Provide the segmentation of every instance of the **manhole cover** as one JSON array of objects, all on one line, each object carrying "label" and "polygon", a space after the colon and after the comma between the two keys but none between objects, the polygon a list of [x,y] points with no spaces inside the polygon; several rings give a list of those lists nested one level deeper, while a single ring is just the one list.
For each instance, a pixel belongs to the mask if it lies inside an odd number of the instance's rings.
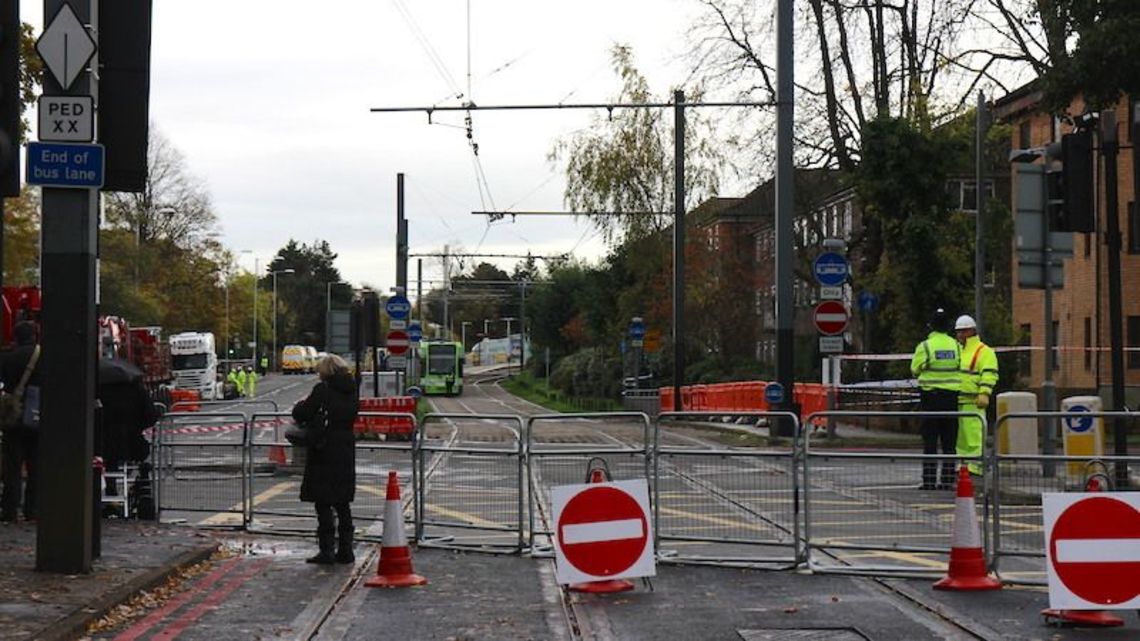
[{"label": "manhole cover", "polygon": [[738,633],[743,641],[869,641],[868,637],[851,628],[811,628],[807,629],[760,629],[738,630]]}]

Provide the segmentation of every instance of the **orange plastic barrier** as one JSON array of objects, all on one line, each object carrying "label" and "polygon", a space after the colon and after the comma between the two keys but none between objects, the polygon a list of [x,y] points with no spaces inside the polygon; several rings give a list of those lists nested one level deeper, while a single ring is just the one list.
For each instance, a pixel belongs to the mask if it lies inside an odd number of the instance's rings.
[{"label": "orange plastic barrier", "polygon": [[200,410],[200,394],[198,390],[175,389],[170,389],[171,411],[182,412],[196,412]]},{"label": "orange plastic barrier", "polygon": [[[414,420],[409,417],[392,417],[358,416],[354,424],[354,432],[358,434],[366,433],[383,434],[411,434],[414,430]],[[416,398],[409,396],[396,396],[398,397],[360,398],[358,407],[360,412],[390,412],[416,414]]]},{"label": "orange plastic barrier", "polygon": [[666,412],[673,411],[674,407],[673,394],[673,387],[659,387],[660,410]]}]

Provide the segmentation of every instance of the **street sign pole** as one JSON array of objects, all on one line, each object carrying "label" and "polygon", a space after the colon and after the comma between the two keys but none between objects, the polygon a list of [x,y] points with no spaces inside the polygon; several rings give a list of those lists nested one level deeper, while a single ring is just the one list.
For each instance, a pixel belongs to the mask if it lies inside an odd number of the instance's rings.
[{"label": "street sign pole", "polygon": [[[40,374],[42,389],[39,461],[51,461],[50,473],[40,465],[38,472],[36,570],[69,574],[91,572],[93,552],[93,479],[92,472],[95,386],[96,382],[96,266],[99,190],[47,187],[42,190],[42,280],[43,296]],[[93,25],[95,19],[90,0],[44,0],[44,16],[50,19],[40,45],[55,53],[71,52],[73,34],[66,37],[51,32],[53,21],[71,10],[80,25]],[[84,69],[75,70],[69,53],[63,69],[48,62],[48,73],[44,73],[44,94],[48,96],[96,96],[95,82]],[[56,37],[64,44],[55,46]]]}]

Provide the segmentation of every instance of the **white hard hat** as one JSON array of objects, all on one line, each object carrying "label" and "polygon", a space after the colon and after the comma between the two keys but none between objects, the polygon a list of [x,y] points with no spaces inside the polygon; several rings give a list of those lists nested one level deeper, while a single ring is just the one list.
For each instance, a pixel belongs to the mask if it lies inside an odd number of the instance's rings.
[{"label": "white hard hat", "polygon": [[955,322],[955,330],[976,329],[977,327],[975,320],[970,315],[960,315]]}]

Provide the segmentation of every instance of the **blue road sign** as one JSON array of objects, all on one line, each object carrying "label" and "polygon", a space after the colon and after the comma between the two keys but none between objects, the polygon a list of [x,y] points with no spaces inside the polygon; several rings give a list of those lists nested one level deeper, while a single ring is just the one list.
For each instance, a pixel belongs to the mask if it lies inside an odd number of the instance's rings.
[{"label": "blue road sign", "polygon": [[397,320],[405,320],[407,319],[411,309],[410,303],[406,297],[398,294],[391,297],[386,301],[385,308],[386,312],[390,319]]},{"label": "blue road sign", "polygon": [[30,142],[27,146],[27,183],[49,187],[92,189],[102,188],[104,182],[104,149],[102,145],[94,144],[74,144]]},{"label": "blue road sign", "polygon": [[864,291],[859,294],[857,303],[860,310],[866,312],[872,312],[877,311],[879,304],[879,296],[872,292]]},{"label": "blue road sign", "polygon": [[412,386],[407,388],[406,395],[415,398],[420,398],[423,396],[423,392],[421,388],[417,386]]},{"label": "blue road sign", "polygon": [[770,404],[780,404],[784,402],[785,398],[785,389],[780,383],[770,382],[764,387],[764,399]]},{"label": "blue road sign", "polygon": [[[1073,432],[1080,433],[1086,432],[1092,428],[1093,424],[1093,417],[1088,416],[1084,417],[1069,417],[1065,419],[1068,429]],[[1079,405],[1075,405],[1070,407],[1068,411],[1073,412],[1090,412],[1090,407]]]},{"label": "blue road sign", "polygon": [[846,282],[849,270],[848,263],[844,256],[835,252],[826,252],[818,255],[813,264],[813,272],[817,281],[824,286],[839,286]]},{"label": "blue road sign", "polygon": [[646,327],[644,323],[645,322],[638,321],[629,323],[629,334],[630,338],[637,340],[643,339],[646,334]]},{"label": "blue road sign", "polygon": [[413,323],[408,326],[407,331],[410,342],[417,343],[422,341],[422,327],[417,323]]}]

